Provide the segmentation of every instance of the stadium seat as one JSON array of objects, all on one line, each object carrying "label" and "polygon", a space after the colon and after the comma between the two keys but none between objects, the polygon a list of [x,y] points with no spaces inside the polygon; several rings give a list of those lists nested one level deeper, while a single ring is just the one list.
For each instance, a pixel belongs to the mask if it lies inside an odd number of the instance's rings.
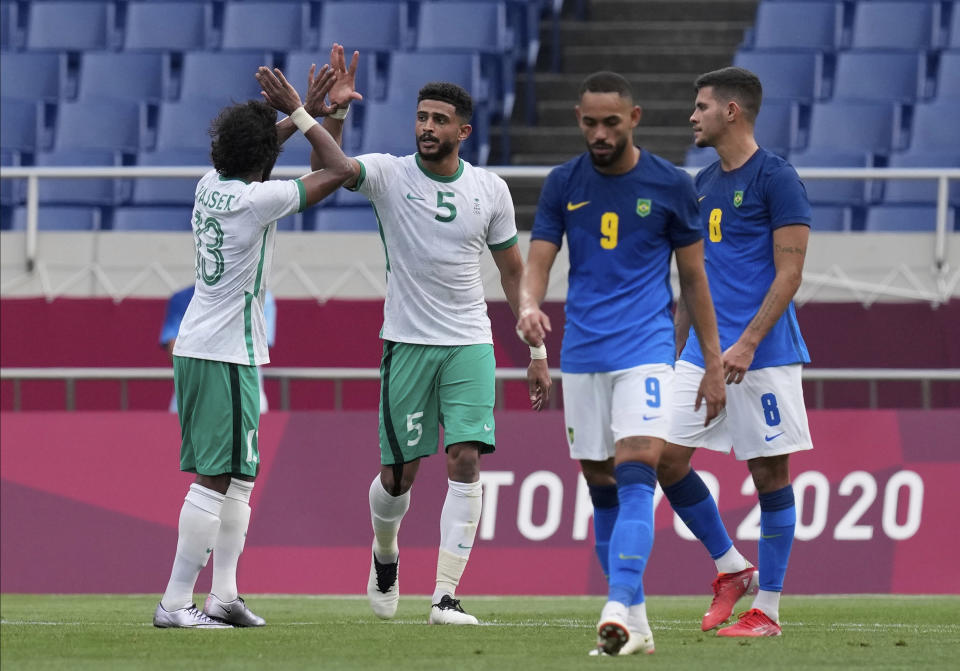
[{"label": "stadium seat", "polygon": [[11,151],[32,153],[38,149],[38,137],[40,132],[39,107],[40,103],[30,100],[1,98],[0,103],[2,110],[0,117],[0,148]]},{"label": "stadium seat", "polygon": [[764,99],[792,99],[804,102],[811,102],[825,97],[827,93],[824,89],[824,59],[822,53],[811,51],[778,51],[766,50],[746,51],[740,50],[735,56],[733,65],[745,68],[756,74],[762,82]]},{"label": "stadium seat", "polygon": [[[132,192],[130,203],[138,205],[185,205],[192,202],[200,173],[193,177],[162,178],[158,177],[140,177],[133,180]],[[210,154],[209,146],[205,148],[168,148],[150,152],[141,152],[136,159],[139,166],[210,166]]]},{"label": "stadium seat", "polygon": [[[95,231],[101,229],[103,216],[100,207],[40,206],[38,210],[38,230],[45,231]],[[26,230],[26,206],[20,206],[13,210],[11,230]]]},{"label": "stadium seat", "polygon": [[[960,101],[960,50],[956,51],[946,51],[941,53],[935,94],[937,100],[949,100]],[[954,13],[960,17],[960,5]]]},{"label": "stadium seat", "polygon": [[318,48],[323,55],[334,42],[344,45],[347,55],[358,49],[362,53],[373,51],[391,51],[409,49],[412,45],[412,34],[409,29],[408,6],[406,2],[375,0],[374,1],[324,2],[320,14]]},{"label": "stadium seat", "polygon": [[790,100],[766,100],[762,103],[760,112],[755,123],[755,137],[759,145],[784,157],[792,149],[800,145],[801,141],[800,116],[800,105]]},{"label": "stadium seat", "polygon": [[[921,180],[894,179],[885,181],[883,201],[889,203],[930,204],[937,202],[938,192],[937,180]],[[953,153],[916,153],[892,154],[889,160],[889,166],[893,168],[960,168],[960,147],[955,147]],[[949,191],[948,202],[955,207],[960,207],[960,180],[950,180],[948,184]]]},{"label": "stadium seat", "polygon": [[205,49],[212,47],[213,17],[212,5],[207,2],[167,2],[161,3],[145,2],[131,2],[127,5],[123,36],[123,48],[129,50],[188,51]]},{"label": "stadium seat", "polygon": [[900,145],[901,107],[895,104],[867,101],[833,101],[816,103],[812,107],[807,147],[830,150],[834,152],[871,152],[884,155]]},{"label": "stadium seat", "polygon": [[684,166],[700,168],[705,167],[718,160],[718,156],[716,152],[712,147],[700,148],[695,146],[691,146],[686,150],[684,162]]},{"label": "stadium seat", "polygon": [[294,213],[277,221],[277,231],[302,231],[304,225],[303,223],[304,217],[302,213]]},{"label": "stadium seat", "polygon": [[947,37],[946,46],[951,49],[960,49],[960,12],[955,1],[949,26],[949,33]]},{"label": "stadium seat", "polygon": [[955,153],[960,153],[960,127],[954,122],[957,105],[957,100],[938,100],[927,103],[919,104],[914,107],[909,146],[911,151],[917,153],[933,153],[951,150]]},{"label": "stadium seat", "polygon": [[118,231],[191,231],[191,223],[192,207],[118,207],[114,209],[112,219],[112,229]]},{"label": "stadium seat", "polygon": [[83,101],[98,101],[110,99],[122,99],[157,103],[168,97],[168,88],[170,60],[166,54],[155,53],[101,52],[85,52],[81,58],[77,90],[77,99]]},{"label": "stadium seat", "polygon": [[18,46],[18,32],[17,27],[18,17],[17,6],[12,2],[2,2],[0,5],[0,50],[6,51]]},{"label": "stadium seat", "polygon": [[363,206],[370,207],[370,202],[365,195],[359,192],[350,190],[345,188],[341,188],[335,194],[333,202],[336,206],[345,207],[361,207]]},{"label": "stadium seat", "polygon": [[15,98],[55,101],[68,95],[67,84],[67,60],[65,54],[50,52],[10,52],[4,53],[0,61],[0,94],[4,99]]},{"label": "stadium seat", "polygon": [[[122,203],[128,199],[131,187],[130,181],[125,179],[103,178],[47,178],[40,180],[38,186],[40,204],[101,205],[111,206]],[[66,167],[85,166],[103,166],[112,167],[124,165],[121,153],[107,149],[85,148],[61,148],[54,151],[37,153],[35,164],[39,166],[62,166]]]},{"label": "stadium seat", "polygon": [[101,101],[67,102],[60,104],[55,125],[54,149],[110,149],[135,154],[141,147],[141,138],[146,134],[146,110],[139,102],[119,100]]},{"label": "stadium seat", "polygon": [[26,48],[33,50],[56,50],[67,51],[102,50],[112,47],[114,38],[115,7],[112,2],[86,1],[46,1],[29,3],[29,12],[26,37]]},{"label": "stadium seat", "polygon": [[[19,204],[23,202],[24,184],[25,180],[15,179],[2,179],[0,182],[0,205],[5,207]],[[7,167],[13,167],[20,165],[20,156],[18,152],[0,147],[0,166]]]},{"label": "stadium seat", "polygon": [[902,52],[862,50],[845,52],[838,55],[833,83],[833,100],[860,100],[893,101],[908,103],[927,97],[926,84],[927,80],[925,52],[906,51]]},{"label": "stadium seat", "polygon": [[311,146],[302,133],[294,133],[291,137],[284,142],[282,146],[282,150],[276,162],[276,166],[283,167],[295,167],[309,169],[310,161]]},{"label": "stadium seat", "polygon": [[[177,102],[164,102],[159,107],[157,121],[155,146],[156,150],[177,149],[200,149],[209,153],[211,138],[208,132],[212,122],[226,103],[222,100],[216,100],[196,97]],[[209,158],[202,162],[208,164]]]},{"label": "stadium seat", "polygon": [[758,4],[755,26],[752,33],[752,42],[749,46],[759,49],[771,48],[792,49],[798,48],[831,51],[841,46],[843,22],[843,5],[838,2],[762,2]]},{"label": "stadium seat", "polygon": [[[881,205],[869,208],[866,215],[865,230],[869,232],[934,232],[936,228],[936,205]],[[951,232],[954,228],[955,213],[952,207],[947,214],[947,230]]]},{"label": "stadium seat", "polygon": [[233,1],[225,3],[223,12],[222,37],[221,48],[226,49],[257,49],[282,51],[312,48],[316,46],[310,31],[311,21],[309,4],[305,2],[242,2]]},{"label": "stadium seat", "polygon": [[364,207],[326,207],[314,210],[308,210],[305,217],[305,226],[307,230],[326,231],[350,231],[359,232],[380,230],[377,218],[372,207],[368,205]]},{"label": "stadium seat", "polygon": [[[849,179],[818,179],[804,179],[808,197],[811,203],[837,205],[862,205],[876,200],[878,195],[875,190],[879,188],[871,180]],[[842,152],[826,148],[815,148],[807,151],[790,154],[789,161],[798,169],[805,167],[822,168],[858,168],[873,167],[873,157],[870,153],[851,151]]]},{"label": "stadium seat", "polygon": [[940,20],[939,3],[899,2],[871,1],[872,2],[857,2],[851,32],[851,47],[855,49],[928,49],[934,46],[935,29]]},{"label": "stadium seat", "polygon": [[812,224],[811,229],[814,233],[827,232],[844,232],[851,231],[853,226],[853,219],[851,207],[814,205],[812,208]]},{"label": "stadium seat", "polygon": [[260,65],[273,66],[273,60],[270,54],[260,51],[219,53],[215,52],[193,51],[184,54],[177,99],[191,103],[198,98],[218,100],[222,107],[233,101],[237,102],[253,99],[262,100],[260,88],[254,76]]}]

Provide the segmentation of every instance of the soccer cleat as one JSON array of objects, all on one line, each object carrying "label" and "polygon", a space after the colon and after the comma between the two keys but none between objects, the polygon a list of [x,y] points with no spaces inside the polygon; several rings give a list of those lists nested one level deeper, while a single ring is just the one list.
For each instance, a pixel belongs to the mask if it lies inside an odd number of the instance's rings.
[{"label": "soccer cleat", "polygon": [[601,653],[608,655],[618,655],[626,646],[630,639],[631,635],[625,622],[618,617],[613,616],[602,620],[597,624],[597,644],[598,654]]},{"label": "soccer cleat", "polygon": [[266,624],[265,620],[251,611],[246,605],[243,599],[239,597],[235,600],[230,602],[224,602],[211,592],[205,601],[204,613],[213,619],[240,627],[260,627]]},{"label": "soccer cleat", "polygon": [[375,615],[382,619],[392,619],[396,613],[399,599],[398,560],[391,563],[381,563],[376,558],[375,553],[372,553],[372,559],[367,589],[368,598],[372,609]]},{"label": "soccer cleat", "polygon": [[740,614],[737,623],[721,629],[717,631],[717,636],[730,637],[755,637],[780,636],[782,632],[780,625],[772,620],[760,609],[753,608]]},{"label": "soccer cleat", "polygon": [[430,624],[474,625],[478,624],[477,618],[465,612],[461,606],[460,600],[454,599],[449,595],[444,595],[438,603],[432,605],[429,618]]},{"label": "soccer cleat", "polygon": [[234,628],[231,624],[215,620],[198,610],[195,604],[171,611],[166,610],[158,603],[153,620],[153,626],[160,628],[205,628],[209,629]]},{"label": "soccer cleat", "polygon": [[[637,631],[629,631],[629,639],[618,652],[616,656],[621,656],[640,653],[645,654],[654,654],[655,650],[652,634],[643,634]],[[609,656],[599,645],[588,653],[591,656]]]},{"label": "soccer cleat", "polygon": [[733,573],[720,573],[712,584],[714,596],[709,608],[703,617],[701,627],[704,632],[716,627],[729,619],[738,600],[746,594],[756,594],[758,587],[758,572],[756,568],[749,565],[746,569]]}]

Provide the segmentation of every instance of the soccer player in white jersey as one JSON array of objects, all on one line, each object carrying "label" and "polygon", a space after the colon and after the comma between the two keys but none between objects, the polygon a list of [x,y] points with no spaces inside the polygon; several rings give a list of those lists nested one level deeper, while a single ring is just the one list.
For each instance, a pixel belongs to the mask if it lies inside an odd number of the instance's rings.
[{"label": "soccer player in white jersey", "polygon": [[[352,159],[353,177],[344,185],[369,197],[378,219],[386,257],[387,289],[384,312],[380,416],[380,471],[370,484],[369,499],[374,536],[367,592],[374,613],[385,620],[395,616],[399,597],[398,562],[398,530],[410,503],[410,492],[422,458],[438,452],[439,425],[443,426],[448,483],[440,520],[440,546],[429,622],[436,624],[477,624],[477,619],[464,611],[455,593],[472,549],[481,511],[480,456],[494,451],[495,362],[480,270],[480,256],[489,248],[500,272],[502,289],[515,315],[523,263],[518,247],[512,200],[504,180],[459,158],[459,146],[471,133],[472,100],[465,90],[451,83],[429,83],[419,91],[415,123],[416,153],[402,157],[371,153]],[[537,389],[550,384],[545,359],[531,359],[529,373]],[[532,404],[540,408],[539,396]]]},{"label": "soccer player in white jersey", "polygon": [[[180,470],[197,474],[180,511],[178,543],[170,579],[154,615],[153,624],[161,628],[221,628],[265,625],[265,620],[251,611],[237,593],[236,572],[250,517],[250,497],[259,468],[257,437],[260,411],[257,367],[269,362],[263,304],[273,256],[277,220],[321,201],[353,173],[336,141],[313,117],[337,112],[336,107],[324,105],[324,97],[337,82],[334,70],[324,66],[315,80],[311,68],[306,107],[281,72],[261,67],[256,74],[268,102],[250,101],[224,108],[211,126],[213,168],[198,182],[192,219],[196,250],[196,288],[180,327],[173,354],[176,391],[182,435]],[[297,129],[301,130],[327,167],[294,180],[268,181],[282,142]],[[213,553],[214,561],[212,587],[202,612],[194,605],[193,590],[199,573]],[[290,115],[278,124],[276,109]]]}]

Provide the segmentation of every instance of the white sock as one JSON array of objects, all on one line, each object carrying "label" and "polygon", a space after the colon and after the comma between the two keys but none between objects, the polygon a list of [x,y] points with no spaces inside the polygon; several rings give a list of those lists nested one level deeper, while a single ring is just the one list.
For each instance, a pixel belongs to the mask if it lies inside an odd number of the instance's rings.
[{"label": "white sock", "polygon": [[628,608],[627,621],[628,627],[631,632],[639,632],[645,635],[652,633],[650,627],[647,617],[646,606],[645,602],[633,605]]},{"label": "white sock", "polygon": [[392,496],[384,489],[378,473],[371,484],[369,492],[369,499],[372,525],[375,536],[375,543],[374,552],[378,560],[385,563],[391,563],[397,561],[399,551],[397,541],[398,532],[402,519],[410,506],[410,490],[397,497]]},{"label": "white sock", "polygon": [[252,509],[249,504],[254,482],[232,478],[220,513],[220,525],[213,556],[213,571],[211,592],[224,602],[233,601],[239,597],[236,576],[239,557],[243,550]]},{"label": "white sock", "polygon": [[718,573],[735,573],[746,569],[750,564],[739,552],[733,544],[728,551],[715,560],[715,562]]},{"label": "white sock", "polygon": [[759,590],[751,607],[761,610],[773,621],[779,623],[779,605],[781,592]]},{"label": "white sock", "polygon": [[482,508],[482,486],[480,482],[465,483],[448,480],[448,489],[441,513],[440,524],[441,535],[438,561],[436,587],[433,596],[433,603],[438,603],[444,595],[453,596],[461,578],[474,543]]},{"label": "white sock", "polygon": [[627,606],[620,602],[611,600],[606,602],[601,612],[600,620],[606,620],[614,617],[626,622],[629,616]]},{"label": "white sock", "polygon": [[180,513],[178,529],[178,543],[172,571],[166,590],[161,600],[161,604],[165,610],[170,611],[188,607],[193,603],[193,590],[200,571],[206,565],[215,544],[220,524],[220,513],[224,500],[223,495],[194,483],[190,486]]}]

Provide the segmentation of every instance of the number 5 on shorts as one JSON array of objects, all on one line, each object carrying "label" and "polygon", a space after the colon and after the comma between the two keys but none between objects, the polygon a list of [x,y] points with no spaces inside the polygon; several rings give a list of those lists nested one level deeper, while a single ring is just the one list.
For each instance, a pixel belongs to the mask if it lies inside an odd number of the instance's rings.
[{"label": "number 5 on shorts", "polygon": [[407,439],[407,446],[412,447],[417,445],[420,441],[422,437],[423,431],[422,425],[415,420],[422,418],[424,413],[421,411],[407,415],[407,432],[416,432],[416,437],[412,439]]}]

